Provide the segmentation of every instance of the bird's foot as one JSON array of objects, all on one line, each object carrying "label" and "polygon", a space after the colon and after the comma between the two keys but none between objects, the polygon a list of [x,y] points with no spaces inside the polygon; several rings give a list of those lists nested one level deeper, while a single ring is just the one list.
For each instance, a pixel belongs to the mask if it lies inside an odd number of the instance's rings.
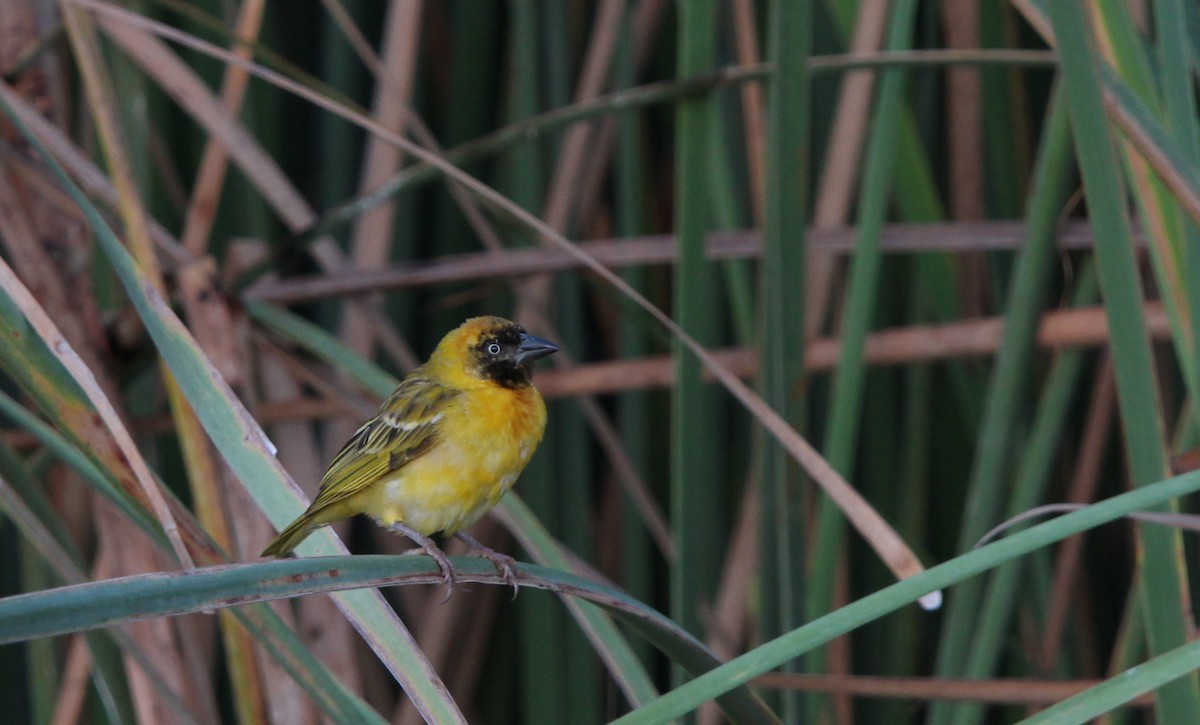
[{"label": "bird's foot", "polygon": [[491,548],[485,545],[470,535],[463,532],[459,532],[454,535],[469,545],[473,555],[481,556],[491,561],[505,582],[513,588],[513,599],[515,599],[519,591],[519,584],[516,577],[516,562],[514,558]]},{"label": "bird's foot", "polygon": [[445,594],[442,600],[443,605],[449,600],[453,592],[453,588],[456,582],[456,571],[446,554],[428,537],[401,523],[392,523],[391,528],[404,535],[420,546],[420,550],[414,549],[406,553],[413,554],[424,554],[429,556],[437,563],[442,574],[442,583],[445,587]]}]

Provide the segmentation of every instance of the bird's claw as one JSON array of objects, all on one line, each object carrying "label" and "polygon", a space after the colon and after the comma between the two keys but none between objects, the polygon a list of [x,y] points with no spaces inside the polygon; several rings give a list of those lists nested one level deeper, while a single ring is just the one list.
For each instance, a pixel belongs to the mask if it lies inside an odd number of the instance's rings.
[{"label": "bird's claw", "polygon": [[511,557],[486,547],[477,553],[490,560],[498,571],[505,583],[509,584],[513,589],[512,600],[515,600],[519,591],[519,584],[516,577],[516,561]]},{"label": "bird's claw", "polygon": [[471,554],[485,558],[492,562],[497,571],[501,576],[504,582],[513,588],[513,595],[511,599],[515,600],[520,588],[517,580],[516,571],[517,562],[513,557],[495,550],[483,544],[472,536],[459,532],[457,536],[471,547]]},{"label": "bird's claw", "polygon": [[456,580],[456,571],[446,554],[429,538],[401,523],[395,523],[390,526],[400,533],[406,536],[419,545],[420,549],[411,549],[405,554],[424,554],[430,556],[437,563],[442,575],[441,579],[446,591],[441,603],[446,603],[451,597]]},{"label": "bird's claw", "polygon": [[439,549],[436,548],[426,551],[437,563],[442,573],[442,582],[445,588],[445,594],[440,603],[444,604],[450,600],[456,580],[456,571],[446,555]]},{"label": "bird's claw", "polygon": [[446,588],[445,595],[441,601],[443,604],[449,600],[452,594],[456,581],[456,570],[445,555],[439,548],[433,551],[423,548],[414,548],[404,552],[404,555],[424,555],[429,556],[434,559],[440,570],[442,575],[441,579],[442,583]]}]

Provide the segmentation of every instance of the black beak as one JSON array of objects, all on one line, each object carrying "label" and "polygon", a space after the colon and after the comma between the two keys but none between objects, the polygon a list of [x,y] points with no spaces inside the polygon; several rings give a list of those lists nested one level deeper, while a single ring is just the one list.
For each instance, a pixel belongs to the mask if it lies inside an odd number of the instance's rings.
[{"label": "black beak", "polygon": [[522,332],[515,360],[518,365],[523,365],[549,355],[559,350],[558,346],[547,340]]}]

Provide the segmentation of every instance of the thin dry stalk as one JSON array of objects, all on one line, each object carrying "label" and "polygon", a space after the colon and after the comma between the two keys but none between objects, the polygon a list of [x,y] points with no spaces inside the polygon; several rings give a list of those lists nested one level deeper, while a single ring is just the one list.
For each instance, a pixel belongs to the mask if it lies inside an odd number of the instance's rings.
[{"label": "thin dry stalk", "polygon": [[[424,0],[392,0],[387,9],[382,37],[383,51],[382,58],[368,51],[366,63],[376,75],[372,117],[380,125],[402,135],[411,113],[409,107],[414,88]],[[384,267],[391,257],[396,207],[394,202],[380,206],[358,218],[354,226],[349,267],[369,270]],[[376,333],[386,328],[399,335],[382,313],[382,296],[374,294],[359,298],[358,304],[343,308],[339,328],[339,337],[348,348],[369,359],[373,358]],[[361,193],[368,193],[396,173],[402,164],[402,156],[398,148],[369,135],[364,146],[359,187]],[[355,417],[342,417],[332,420],[326,440],[326,460],[331,459],[340,445],[362,422]],[[406,370],[420,363],[414,354],[405,365]],[[360,313],[363,308],[370,309],[375,315],[367,318]]]},{"label": "thin dry stalk", "polygon": [[[185,405],[185,410],[175,415],[178,435],[193,495],[193,506],[201,523],[224,551],[237,551],[231,515],[245,515],[240,507],[230,507],[230,490],[238,488],[232,473],[217,454],[190,405]],[[197,343],[231,387],[239,385],[244,376],[232,315],[224,297],[219,293],[216,264],[212,257],[204,256],[181,268],[177,278],[184,309]],[[266,718],[268,691],[277,672],[264,671],[259,665],[270,658],[256,656],[254,637],[228,612],[219,612],[219,619],[226,660],[235,690],[233,700],[239,718],[247,720]],[[192,637],[191,642],[206,642],[208,638]],[[185,652],[189,654],[197,648],[188,648]]]},{"label": "thin dry stalk", "polygon": [[[287,304],[384,290],[516,277],[547,272],[586,272],[585,266],[574,256],[551,247],[449,255],[427,261],[394,264],[390,267],[370,271],[352,270],[275,280],[264,279],[246,291],[245,298]],[[904,223],[885,226],[880,245],[885,254],[936,251],[961,253],[1017,249],[1026,234],[1022,221],[981,221],[944,223]],[[640,237],[601,239],[578,242],[579,248],[611,270],[632,266],[674,264],[678,254],[674,235],[651,235]],[[711,233],[706,240],[706,257],[711,260],[756,259],[761,255],[761,232],[749,230]],[[811,227],[806,235],[810,253],[849,254],[855,247],[854,229],[819,230]],[[1094,241],[1086,222],[1073,221],[1064,224],[1058,242],[1061,250],[1090,250]],[[1144,245],[1144,236],[1135,235],[1135,242]]]},{"label": "thin dry stalk", "polygon": [[[173,29],[107,3],[90,0],[62,0],[95,11],[105,31],[131,59],[208,132],[228,148],[231,158],[294,234],[307,229],[317,220],[316,214],[275,162],[237,119],[232,116],[193,71],[163,43],[144,29],[148,26],[176,40],[192,38]],[[390,328],[390,324],[380,312],[356,301],[351,301],[360,314],[373,322],[384,350],[404,368],[416,367],[417,361],[408,345]],[[314,242],[311,250],[314,258],[328,274],[348,268],[338,244],[328,237],[321,237]],[[216,49],[216,55],[222,59],[258,74],[264,70],[221,49]],[[307,91],[306,98],[320,97]]]},{"label": "thin dry stalk", "polygon": [[[28,104],[9,86],[0,79],[0,96],[13,112],[50,151],[67,170],[86,193],[110,208],[118,207],[117,193],[110,180],[62,132]],[[62,190],[55,181],[48,178],[44,169],[36,166],[26,159],[5,148],[3,157],[11,169],[19,171],[31,188],[36,188],[40,197],[54,205],[59,213],[70,219],[82,221],[83,216],[77,205]],[[164,268],[170,269],[192,258],[159,223],[149,220],[149,229],[156,247],[163,257]]]},{"label": "thin dry stalk", "polygon": [[[983,218],[985,210],[983,201],[982,96],[979,68],[960,66],[946,69],[950,176],[954,181],[949,190],[952,214],[955,219],[975,220]],[[966,51],[979,50],[979,5],[971,0],[946,0],[941,6],[948,49]]]},{"label": "thin dry stalk", "polygon": [[55,708],[51,721],[52,725],[70,725],[81,721],[82,710],[91,682],[92,658],[82,635],[72,635],[69,643],[63,672],[55,700]]},{"label": "thin dry stalk", "polygon": [[[1003,324],[997,317],[980,320],[878,331],[869,336],[866,362],[871,365],[896,365],[990,355],[997,349]],[[673,380],[673,364],[668,356],[653,357],[586,364],[560,370],[538,371],[534,382],[547,398],[599,395],[669,387]],[[1045,314],[1036,340],[1043,349],[1107,345],[1107,328],[1103,308],[1082,308]],[[266,424],[302,420],[322,419],[347,412],[347,405],[359,405],[338,390],[336,395],[320,399],[296,398],[265,402],[258,406],[256,418]],[[757,373],[756,354],[749,348],[714,349],[711,354],[737,375],[751,380]],[[818,354],[808,361],[808,372],[830,370],[837,362],[838,341],[824,339],[813,342]],[[1161,303],[1147,303],[1146,321],[1153,340],[1168,340],[1170,331]],[[141,435],[171,431],[171,418],[159,415],[135,419],[134,430]],[[0,434],[5,442],[22,450],[34,445],[33,439],[24,431],[10,430]],[[290,370],[301,364],[292,362]],[[303,379],[314,376],[310,371]]]},{"label": "thin dry stalk", "polygon": [[[1073,503],[1086,503],[1094,500],[1103,462],[1110,448],[1107,444],[1114,414],[1115,384],[1111,358],[1106,354],[1097,370],[1091,400],[1082,433],[1082,439],[1067,500]],[[1065,637],[1073,593],[1079,590],[1075,582],[1083,552],[1084,537],[1072,537],[1063,542],[1057,553],[1045,623],[1039,640],[1040,646],[1030,653],[1042,672],[1052,673]]]},{"label": "thin dry stalk", "polygon": [[[830,676],[848,676],[852,674],[852,640],[854,633],[847,633],[836,638],[827,644],[827,657],[826,666]],[[839,562],[835,572],[833,608],[837,610],[850,602],[849,561],[849,548],[842,548],[839,553]],[[833,717],[836,722],[847,725],[854,722],[854,699],[845,693],[832,693]]]},{"label": "thin dry stalk", "polygon": [[[411,80],[396,80],[383,60],[379,57],[345,10],[333,0],[321,0],[323,4],[363,64],[376,76],[377,82],[390,84],[401,99],[411,98]],[[494,231],[476,202],[458,186],[451,184],[449,188],[451,195],[460,206],[469,224],[487,249],[498,251],[503,248],[499,235]],[[417,141],[428,149],[439,153],[443,150],[421,117],[405,102],[403,121]],[[419,23],[420,9],[411,9],[414,16],[410,22]],[[410,76],[413,72],[402,63],[402,74]],[[374,192],[378,187],[373,187],[364,193]],[[415,55],[413,61],[415,70]]]},{"label": "thin dry stalk", "polygon": [[[705,618],[707,631],[706,644],[719,660],[728,661],[743,651],[746,638],[747,615],[754,579],[759,570],[757,481],[752,481],[747,484],[743,493],[737,520],[734,527],[712,610]],[[698,722],[702,725],[718,725],[723,717],[714,703],[708,703],[698,712]]]},{"label": "thin dry stalk", "polygon": [[[166,296],[166,287],[149,232],[148,217],[143,207],[133,174],[115,103],[115,98],[90,16],[76,6],[63,6],[62,13],[83,77],[89,103],[120,201],[119,208],[128,245],[146,280],[160,296]],[[229,529],[220,501],[218,482],[220,465],[199,420],[164,362],[159,365],[174,418],[189,480],[203,525],[217,537],[220,546],[229,547]],[[228,664],[234,672],[238,688],[235,699],[244,718],[263,715],[262,697],[249,634],[227,614],[222,615],[222,629],[228,649]],[[212,285],[211,279],[197,279],[205,270],[193,267],[184,276],[185,290],[199,293],[186,304],[187,311],[197,313],[191,323],[200,330],[199,340],[212,342],[229,339],[229,317],[221,298],[208,289],[209,305],[201,305],[199,292]],[[214,708],[205,696],[213,690],[206,682],[212,666],[198,662],[199,650],[194,647],[180,648],[154,648],[165,655],[177,651],[189,694],[210,709]],[[185,568],[194,566],[172,519],[165,521],[167,535]],[[151,563],[145,553],[122,552],[121,559],[134,566]],[[164,500],[151,498],[156,510],[169,511]],[[195,621],[182,620],[178,627],[196,626]],[[137,460],[133,467],[141,476]],[[231,356],[223,360],[229,368]],[[202,626],[212,628],[207,620]]]},{"label": "thin dry stalk", "polygon": [[[668,562],[674,561],[676,555],[674,543],[666,517],[661,510],[657,501],[625,451],[616,428],[594,397],[586,394],[576,397],[582,412],[625,490],[664,559]],[[561,351],[556,355],[558,370],[568,370],[572,360],[570,355]],[[553,337],[558,337],[553,332],[553,326],[544,317],[536,327],[540,330],[545,330]]]},{"label": "thin dry stalk", "polygon": [[[550,227],[561,231],[566,229],[573,205],[577,203],[579,186],[572,181],[583,177],[584,165],[594,162],[590,157],[595,153],[590,124],[576,124],[567,130],[549,187],[550,191],[544,207],[542,217]],[[625,8],[625,0],[602,0],[597,13],[574,99],[578,104],[599,97],[608,78]]]},{"label": "thin dry stalk", "polygon": [[[956,220],[978,220],[984,217],[983,184],[983,115],[980,73],[978,67],[960,66],[947,69],[947,105],[949,144],[950,178],[955,179],[949,190],[952,217]],[[951,50],[968,51],[979,49],[979,7],[973,0],[948,0],[941,4],[947,43]],[[987,308],[988,279],[986,259],[977,253],[957,260],[962,272],[959,277],[959,292],[962,297],[964,313],[968,316],[981,315]]]},{"label": "thin dry stalk", "polygon": [[[567,129],[548,187],[547,197],[543,206],[542,217],[548,227],[560,233],[565,231],[571,219],[571,210],[579,197],[580,185],[575,181],[583,177],[583,172],[594,144],[591,124],[576,124]],[[625,0],[603,0],[594,23],[574,96],[576,102],[583,102],[599,96],[608,77],[625,7]],[[517,318],[531,322],[538,329],[552,329],[550,278],[542,274],[526,280],[517,286]]]},{"label": "thin dry stalk", "polygon": [[[266,398],[261,405],[263,410],[275,410],[305,401],[316,406],[306,405],[314,410],[329,411],[358,418],[369,418],[377,412],[378,405],[367,398],[345,391],[331,381],[327,371],[314,369],[308,361],[300,359],[276,345],[267,335],[251,331],[253,345],[259,352],[271,355],[272,359],[297,386],[309,386],[320,395],[319,399],[298,396]],[[286,416],[272,417],[268,414],[259,418],[267,422],[286,420]]]},{"label": "thin dry stalk", "polygon": [[[336,0],[320,0],[322,5],[358,57],[378,79],[384,78],[388,72],[365,36],[357,26],[349,12]],[[408,94],[402,94],[405,98]],[[388,27],[393,27],[388,23]]]},{"label": "thin dry stalk", "polygon": [[[595,131],[588,124],[579,124],[568,130],[554,170],[542,216],[549,227],[561,231],[569,224],[572,209],[582,199],[595,199],[594,186],[599,184],[612,155],[611,139],[598,143]],[[665,517],[625,452],[615,428],[594,399],[582,395],[578,401],[584,416],[664,557],[669,561],[674,557],[673,543]],[[582,103],[599,96],[608,78],[625,10],[625,0],[605,0],[598,11],[575,96],[576,103]],[[548,277],[538,276],[518,285],[518,316],[538,329],[553,333],[554,326],[548,313],[551,290]],[[553,362],[560,368],[570,363],[569,356],[559,354]],[[642,8],[654,9],[653,3],[643,3]],[[583,178],[583,183],[571,184],[570,180]]]},{"label": "thin dry stalk", "polygon": [[[618,120],[610,114],[593,124],[595,128],[592,142],[588,144],[590,156],[581,169],[582,179],[575,190],[576,225],[580,230],[591,228],[605,198],[604,188],[611,178],[610,173]],[[642,68],[648,57],[649,42],[653,40],[660,23],[665,4],[660,0],[642,0],[632,11],[634,18],[633,60],[635,68]],[[596,95],[590,102],[597,102],[604,97]],[[619,95],[620,90],[608,97]],[[587,101],[574,106],[587,105]]]},{"label": "thin dry stalk", "polygon": [[[746,83],[741,88],[742,111],[746,145],[746,161],[750,185],[751,207],[756,227],[762,228],[765,205],[765,174],[766,152],[763,91],[762,86],[756,83]],[[733,7],[736,52],[738,63],[744,66],[752,66],[761,62],[761,54],[758,43],[758,26],[755,16],[755,10],[753,0],[734,0]]]},{"label": "thin dry stalk", "polygon": [[91,18],[77,7],[64,3],[61,8],[63,18],[84,84],[92,119],[99,133],[110,175],[118,195],[120,211],[130,251],[160,295],[165,293],[165,287],[149,234],[147,221],[148,217],[142,205],[127,152],[127,146],[119,120],[116,99]]},{"label": "thin dry stalk", "polygon": [[[192,255],[201,255],[206,250],[228,166],[228,156],[224,147],[211,137],[206,143],[191,201],[185,217],[181,239],[183,245]],[[252,56],[252,48],[246,41],[252,41],[259,36],[266,0],[244,0],[234,32],[238,40],[231,52],[248,61]],[[230,115],[237,116],[242,106],[250,75],[240,66],[230,65],[226,67],[221,92],[221,101]]]},{"label": "thin dry stalk", "polygon": [[[875,74],[869,71],[854,71],[844,76],[832,122],[829,148],[818,184],[812,224],[818,229],[829,229],[845,226],[848,222],[859,166],[858,161],[865,140],[874,84]],[[826,255],[812,254],[806,268],[806,332],[808,337],[815,337],[823,326],[828,310],[836,260]],[[875,52],[881,48],[890,4],[887,0],[862,4],[851,44],[851,54]]]},{"label": "thin dry stalk", "polygon": [[[64,19],[81,66],[93,117],[99,129],[120,201],[119,207],[131,250],[148,281],[161,296],[165,293],[165,286],[150,236],[147,221],[132,175],[114,105],[110,82],[105,72],[92,24],[82,11],[73,7],[63,7]],[[189,477],[205,527],[213,532],[224,546],[229,546],[228,528],[216,493],[218,464],[202,427],[164,363],[162,373],[183,449]],[[223,631],[229,650],[229,665],[239,675],[234,679],[240,684],[237,700],[245,716],[262,715],[262,702],[250,637],[228,614],[223,614]],[[160,662],[165,658],[179,659],[181,680],[176,684],[207,712],[215,717],[215,705],[205,696],[213,690],[205,681],[212,667],[197,661],[201,651],[194,647],[177,649],[172,642],[161,640],[151,650]],[[118,557],[136,572],[153,561],[148,549],[125,549]],[[192,567],[192,562],[172,519],[167,519],[166,534],[186,567]],[[147,492],[156,510],[170,511],[156,489]],[[150,628],[142,630],[145,635],[169,638],[172,629]],[[199,317],[195,323],[218,323],[221,318],[210,313]],[[201,324],[201,339],[221,339],[220,334],[209,334],[206,324]],[[162,708],[159,697],[150,697],[144,706],[156,709]],[[181,627],[195,626],[202,623],[184,620],[177,624]],[[140,477],[139,458],[132,462]],[[198,303],[193,301],[191,308],[198,312]],[[136,688],[142,678],[133,676]],[[210,622],[203,622],[204,628],[211,628]]]},{"label": "thin dry stalk", "polygon": [[[868,365],[893,365],[990,355],[998,349],[1004,325],[1002,318],[993,318],[876,331],[867,336],[865,360]],[[536,378],[537,385],[548,398],[584,394],[606,394],[673,385],[672,361],[666,355],[643,358],[586,364],[565,370],[541,371]],[[1103,307],[1090,307],[1050,312],[1043,315],[1035,341],[1044,348],[1100,346],[1108,342],[1107,320]],[[733,373],[751,379],[757,372],[757,354],[750,348],[713,349],[710,353]],[[810,343],[806,371],[817,372],[831,370],[839,360],[840,341],[823,337]],[[1170,332],[1165,310],[1159,301],[1145,305],[1146,324],[1153,340],[1167,339]]]},{"label": "thin dry stalk", "polygon": [[[1128,111],[1125,106],[1118,101],[1111,90],[1106,88],[1104,94],[1105,106],[1111,118],[1125,135],[1129,156],[1136,161],[1139,161],[1153,171],[1171,193],[1174,199],[1191,218],[1193,223],[1200,224],[1200,198],[1196,189],[1188,178],[1184,176],[1173,160],[1153,139],[1150,134]],[[1145,175],[1145,169],[1138,173]]]},{"label": "thin dry stalk", "polygon": [[[383,35],[383,55],[376,67],[383,72],[377,78],[372,116],[377,123],[397,134],[403,134],[415,80],[423,6],[423,0],[393,0],[388,6]],[[360,217],[355,225],[352,247],[352,264],[358,268],[373,269],[385,266],[391,255],[395,209],[395,204],[385,204]],[[365,193],[377,187],[397,172],[402,162],[402,157],[399,149],[375,136],[369,136],[364,147],[360,191]],[[360,354],[371,357],[372,330],[365,320],[351,309],[342,317],[341,336],[344,343]],[[379,299],[367,299],[363,303],[377,308]]]}]

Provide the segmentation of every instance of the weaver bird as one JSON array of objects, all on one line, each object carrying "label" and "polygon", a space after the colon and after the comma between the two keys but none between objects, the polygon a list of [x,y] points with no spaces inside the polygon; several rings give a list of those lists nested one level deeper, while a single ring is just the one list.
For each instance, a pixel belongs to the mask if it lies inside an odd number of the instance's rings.
[{"label": "weaver bird", "polygon": [[525,332],[522,327],[501,317],[488,316],[469,319],[442,339],[427,362],[407,375],[371,420],[358,429],[332,461],[309,508],[269,543],[262,556],[284,556],[316,529],[356,514],[368,514],[382,525],[409,537],[439,564],[448,599],[455,580],[454,567],[430,536],[436,533],[461,538],[478,555],[488,558],[517,592],[513,559],[488,547],[463,531],[489,511],[514,484],[542,439],[546,421],[545,403],[530,381],[533,362],[559,350],[555,344]]}]

